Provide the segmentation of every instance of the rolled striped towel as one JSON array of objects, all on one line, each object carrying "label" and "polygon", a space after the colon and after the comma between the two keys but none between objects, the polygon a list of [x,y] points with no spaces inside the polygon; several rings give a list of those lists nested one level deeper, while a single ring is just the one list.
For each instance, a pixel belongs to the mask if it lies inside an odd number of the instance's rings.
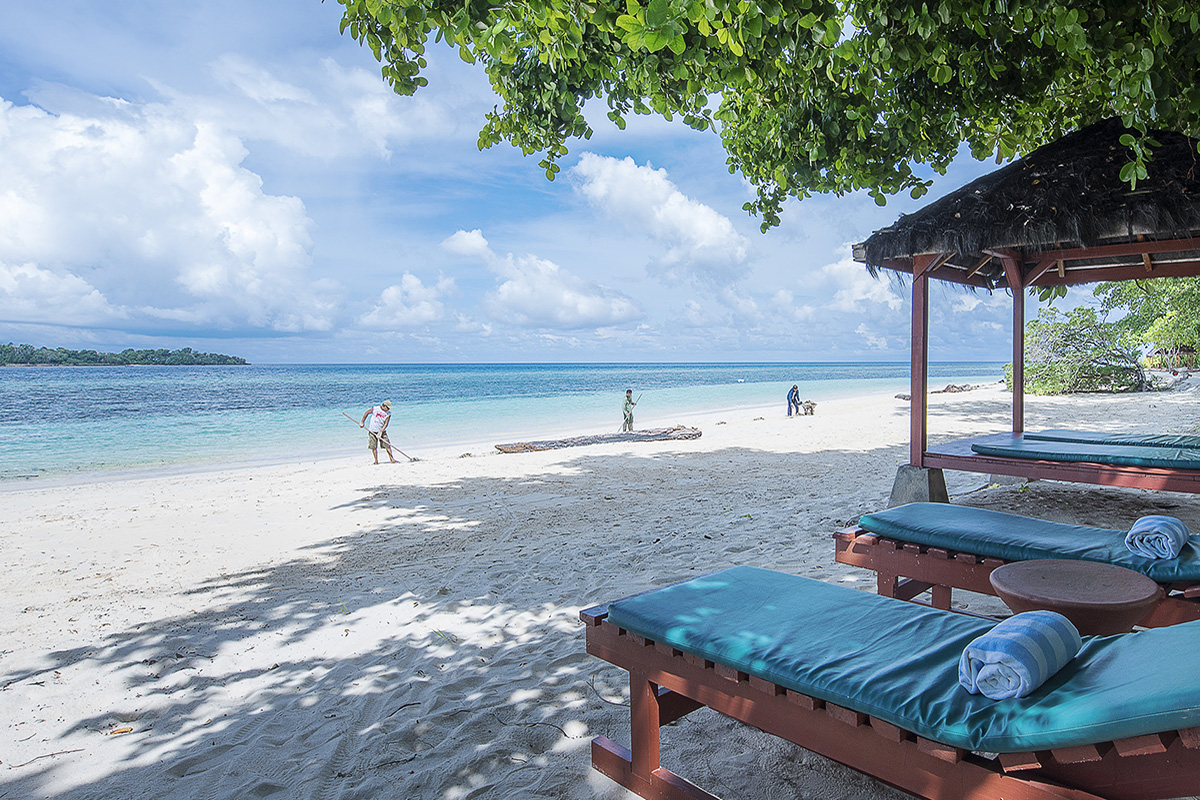
[{"label": "rolled striped towel", "polygon": [[1164,515],[1147,515],[1137,520],[1128,533],[1125,540],[1126,547],[1133,553],[1146,558],[1161,559],[1173,559],[1177,557],[1188,540],[1190,533],[1186,525],[1179,519]]},{"label": "rolled striped towel", "polygon": [[1079,652],[1082,642],[1077,629],[1066,617],[1056,612],[1037,610],[1017,614],[1004,620],[989,631],[970,642],[962,653],[959,666],[959,682],[969,692],[996,700],[1027,696],[1064,666]]}]

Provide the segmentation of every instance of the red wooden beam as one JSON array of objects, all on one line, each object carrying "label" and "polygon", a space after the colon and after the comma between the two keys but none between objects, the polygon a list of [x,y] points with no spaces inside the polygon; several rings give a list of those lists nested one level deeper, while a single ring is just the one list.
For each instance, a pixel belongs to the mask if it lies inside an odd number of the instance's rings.
[{"label": "red wooden beam", "polygon": [[1147,274],[1142,263],[1108,267],[1098,266],[1068,269],[1065,275],[1061,276],[1051,271],[1046,273],[1039,282],[1039,285],[1074,285],[1106,281],[1118,281],[1164,277],[1188,277],[1200,275],[1200,259],[1164,263],[1155,261],[1153,274]]},{"label": "red wooden beam", "polygon": [[923,465],[922,461],[927,442],[928,316],[929,276],[922,271],[918,274],[917,269],[926,265],[919,265],[919,260],[928,258],[932,261],[933,256],[917,256],[914,260],[914,278],[912,288],[912,331],[910,373],[910,464],[919,467]]},{"label": "red wooden beam", "polygon": [[1013,289],[1013,328],[1012,333],[1013,385],[1012,408],[1012,430],[1014,434],[1022,434],[1024,429],[1024,382],[1025,332],[1025,289],[1021,285]]},{"label": "red wooden beam", "polygon": [[1040,251],[1032,251],[1025,254],[1026,261],[1041,261],[1045,259],[1070,261],[1074,260],[1136,255],[1200,250],[1200,239],[1194,238],[1135,242],[1116,244],[1099,245],[1092,247],[1053,249]]}]

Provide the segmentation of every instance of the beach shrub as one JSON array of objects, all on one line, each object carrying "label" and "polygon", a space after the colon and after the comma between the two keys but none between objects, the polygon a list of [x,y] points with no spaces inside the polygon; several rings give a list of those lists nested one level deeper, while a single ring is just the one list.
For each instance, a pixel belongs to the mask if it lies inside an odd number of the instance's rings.
[{"label": "beach shrub", "polygon": [[[1038,318],[1027,325],[1025,340],[1025,393],[1037,395],[1058,394],[1077,392],[1105,392],[1144,391],[1152,387],[1141,364],[1138,349],[1125,345],[1115,325],[1106,321],[1093,307],[1079,307],[1064,313],[1048,307],[1041,309]],[[1012,364],[1005,366],[1006,385],[1011,392],[1013,386]]]}]

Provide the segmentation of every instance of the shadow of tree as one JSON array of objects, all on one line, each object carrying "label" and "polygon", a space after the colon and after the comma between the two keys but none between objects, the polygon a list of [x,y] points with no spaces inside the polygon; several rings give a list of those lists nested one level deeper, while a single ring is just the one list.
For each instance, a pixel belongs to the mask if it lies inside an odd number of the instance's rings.
[{"label": "shadow of tree", "polygon": [[[1,760],[0,798],[453,798],[621,798],[631,796],[589,769],[588,742],[597,733],[625,740],[625,674],[585,654],[578,609],[738,563],[871,587],[874,577],[833,562],[830,533],[884,504],[907,447],[865,445],[862,450],[796,454],[735,447],[712,452],[580,453],[522,477],[472,477],[425,486],[414,480],[361,486],[341,508],[360,512],[373,523],[341,530],[279,562],[227,574],[180,576],[192,610],[109,631],[83,646],[0,662],[0,697],[37,716],[39,687],[62,683],[80,694],[103,690],[122,699],[115,707],[71,721],[24,719],[35,734]],[[709,712],[697,712],[665,731],[664,763],[716,792],[739,796],[902,797],[899,793],[788,744]],[[1045,483],[973,492],[965,502],[1027,513],[1043,506],[1074,521],[1120,527],[1102,517],[1166,507],[1200,530],[1200,512],[1193,498]]]},{"label": "shadow of tree", "polygon": [[[110,709],[60,723],[29,718],[34,738],[1,760],[0,798],[437,797],[623,797],[628,795],[589,768],[588,742],[598,732],[622,739],[625,674],[584,654],[579,608],[741,562],[835,580],[855,571],[833,564],[830,532],[884,502],[903,447],[865,448],[848,467],[843,452],[796,454],[734,448],[708,453],[580,454],[542,472],[518,478],[470,478],[433,485],[383,483],[360,487],[348,508],[372,511],[375,524],[341,531],[283,561],[228,574],[186,577],[180,592],[193,609],[105,632],[85,645],[3,662],[0,690],[36,715],[38,686],[61,683],[82,694],[104,690],[122,700]],[[874,783],[860,777],[814,778],[841,769],[786,745],[788,755],[753,779],[718,767],[712,778],[766,794],[816,781],[838,789],[831,797],[855,797]],[[779,754],[781,745],[708,712],[682,721],[667,735],[675,760],[702,765],[713,761],[709,736],[751,737],[744,749]]]}]

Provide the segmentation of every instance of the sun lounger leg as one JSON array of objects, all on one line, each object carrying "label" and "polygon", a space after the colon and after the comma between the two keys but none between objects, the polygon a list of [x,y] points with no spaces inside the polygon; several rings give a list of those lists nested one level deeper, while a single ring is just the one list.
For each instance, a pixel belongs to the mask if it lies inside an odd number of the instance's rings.
[{"label": "sun lounger leg", "polygon": [[660,765],[660,724],[657,685],[646,680],[645,676],[637,672],[631,672],[630,677],[632,771],[635,778],[649,782],[652,774]]},{"label": "sun lounger leg", "polygon": [[604,737],[598,737],[592,741],[592,757],[593,767],[629,790],[649,800],[718,800],[717,798],[661,767],[659,762],[661,710],[658,687],[639,672],[630,671],[631,751]]}]

